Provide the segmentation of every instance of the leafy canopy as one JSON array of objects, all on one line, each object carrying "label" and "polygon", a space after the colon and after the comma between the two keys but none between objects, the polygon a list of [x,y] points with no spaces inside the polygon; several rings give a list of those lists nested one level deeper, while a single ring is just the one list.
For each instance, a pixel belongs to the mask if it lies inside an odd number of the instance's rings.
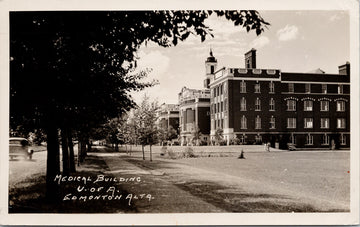
[{"label": "leafy canopy", "polygon": [[78,12],[74,11],[62,12],[10,12],[10,104],[11,124],[13,128],[20,124],[25,125],[30,128],[45,128],[50,122],[57,127],[71,126],[83,130],[104,123],[109,119],[120,115],[136,105],[128,92],[141,90],[147,87],[154,85],[156,81],[145,83],[140,81],[150,72],[145,71],[135,74],[137,57],[136,52],[143,43],[154,42],[163,47],[169,47],[187,39],[191,33],[204,41],[207,36],[212,36],[211,29],[204,24],[205,19],[213,14],[224,17],[236,25],[244,27],[248,31],[253,30],[259,35],[268,24],[257,11],[239,10],[241,11],[122,11]]}]

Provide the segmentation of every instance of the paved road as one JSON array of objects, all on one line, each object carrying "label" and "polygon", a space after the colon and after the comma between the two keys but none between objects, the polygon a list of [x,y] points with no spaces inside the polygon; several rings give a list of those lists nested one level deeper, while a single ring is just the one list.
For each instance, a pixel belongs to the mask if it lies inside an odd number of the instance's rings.
[{"label": "paved road", "polygon": [[9,161],[9,186],[12,187],[28,178],[29,178],[34,175],[40,174],[45,175],[46,171],[46,162],[47,152],[45,151],[34,152],[32,160],[26,160],[19,158],[14,159]]},{"label": "paved road", "polygon": [[[34,154],[33,152],[32,160],[25,160],[19,157],[20,158],[14,158],[13,160],[9,160],[9,186],[11,187],[22,181],[27,180],[25,179],[29,178],[34,175],[45,175],[46,173],[46,168],[47,152],[46,147],[36,147]],[[77,146],[74,146],[74,150],[76,156],[77,153]],[[61,148],[60,150],[60,156],[61,154]]]}]

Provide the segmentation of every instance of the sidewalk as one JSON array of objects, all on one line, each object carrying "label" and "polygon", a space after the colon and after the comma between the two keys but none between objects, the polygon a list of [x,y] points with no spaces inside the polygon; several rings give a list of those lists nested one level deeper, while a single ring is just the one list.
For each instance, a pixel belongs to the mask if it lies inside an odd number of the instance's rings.
[{"label": "sidewalk", "polygon": [[221,212],[225,212],[225,211],[217,207],[198,198],[174,185],[165,179],[164,172],[148,169],[140,168],[124,159],[127,157],[120,155],[106,155],[99,153],[90,153],[89,156],[96,156],[104,160],[109,169],[109,171],[104,172],[105,175],[123,179],[130,178],[141,178],[141,182],[127,182],[119,183],[121,188],[133,194],[133,195],[150,194],[153,199],[150,201],[147,199],[132,199],[133,205],[139,213],[198,213]]}]

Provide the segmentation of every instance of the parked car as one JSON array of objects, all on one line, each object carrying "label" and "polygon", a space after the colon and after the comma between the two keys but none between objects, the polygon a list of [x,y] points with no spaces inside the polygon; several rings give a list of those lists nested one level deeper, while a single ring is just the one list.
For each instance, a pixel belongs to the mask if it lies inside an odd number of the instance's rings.
[{"label": "parked car", "polygon": [[15,157],[23,157],[26,159],[32,159],[33,150],[30,149],[28,140],[24,138],[16,137],[14,137],[9,139],[9,153],[10,159],[13,159]]}]

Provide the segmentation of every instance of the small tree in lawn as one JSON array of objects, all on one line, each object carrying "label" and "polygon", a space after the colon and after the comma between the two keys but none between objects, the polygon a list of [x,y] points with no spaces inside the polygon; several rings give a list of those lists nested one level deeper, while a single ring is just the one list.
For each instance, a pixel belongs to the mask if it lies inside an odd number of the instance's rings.
[{"label": "small tree in lawn", "polygon": [[151,103],[149,101],[149,97],[145,95],[139,107],[136,112],[139,124],[139,139],[140,143],[142,146],[143,156],[143,160],[145,160],[144,146],[148,145],[150,146],[150,161],[152,161],[152,145],[156,144],[158,142],[158,138],[159,130],[156,125],[157,117],[158,119],[157,111],[159,107],[158,108],[158,103],[155,101]]},{"label": "small tree in lawn", "polygon": [[145,160],[145,157],[144,148],[147,144],[147,133],[145,120],[146,116],[146,112],[149,111],[149,100],[148,96],[144,95],[143,99],[138,107],[134,112],[134,123],[136,124],[137,132],[138,142],[142,147],[143,160]]},{"label": "small tree in lawn", "polygon": [[133,139],[134,135],[135,134],[133,129],[132,120],[129,116],[129,114],[126,114],[123,119],[124,119],[124,121],[120,128],[120,133],[122,134],[123,140],[123,141],[125,145],[126,152],[127,154],[131,152],[132,151],[127,149],[129,144],[131,150],[131,145],[133,143]]}]

